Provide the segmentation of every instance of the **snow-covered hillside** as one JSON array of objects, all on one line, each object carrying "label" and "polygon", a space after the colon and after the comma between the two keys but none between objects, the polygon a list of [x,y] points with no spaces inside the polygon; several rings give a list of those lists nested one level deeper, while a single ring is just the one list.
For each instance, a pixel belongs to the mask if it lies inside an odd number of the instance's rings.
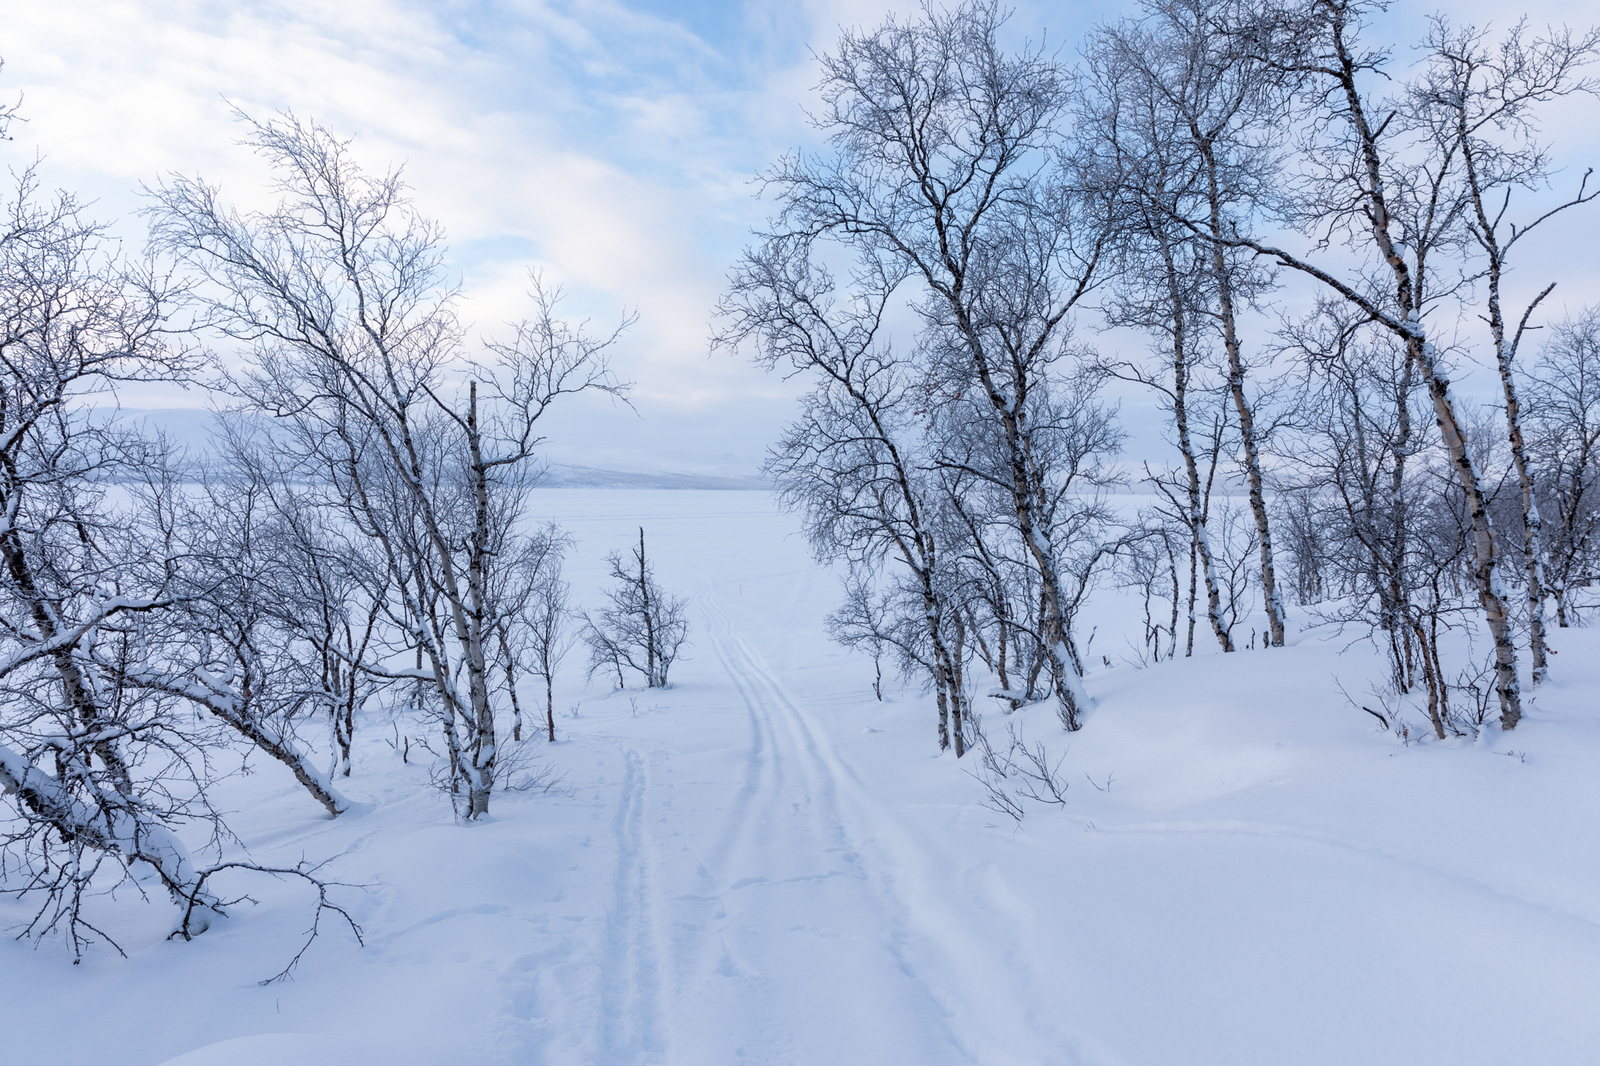
[{"label": "snow-covered hillside", "polygon": [[[422,1064],[949,1064],[1581,1064],[1600,1057],[1600,631],[1560,630],[1553,677],[1516,733],[1406,745],[1340,694],[1334,672],[1356,693],[1382,664],[1350,636],[1298,633],[1282,651],[1203,655],[1141,670],[1115,660],[1086,679],[1097,703],[1080,734],[1064,735],[1047,707],[984,718],[992,737],[1013,723],[1064,760],[1065,808],[1032,807],[1021,827],[983,806],[975,758],[937,757],[931,701],[911,691],[873,700],[870,664],[827,642],[820,623],[839,588],[766,492],[546,490],[536,503],[579,538],[570,574],[579,600],[593,604],[605,554],[647,528],[662,585],[691,599],[691,644],[665,693],[585,685],[576,652],[557,691],[560,742],[524,741],[533,766],[561,776],[556,789],[499,796],[486,822],[462,827],[429,781],[418,725],[371,718],[359,730],[355,775],[340,786],[359,806],[331,821],[277,763],[255,759],[218,794],[232,828],[258,861],[323,860],[366,935],[364,948],[330,922],[289,980],[261,986],[298,948],[313,911],[302,887],[243,876],[225,888],[257,898],[192,942],[168,942],[169,907],[123,894],[97,911],[129,955],[95,949],[76,967],[61,943],[0,941],[0,1062],[196,1066]],[[1100,642],[1120,624],[1127,607],[1102,594]],[[0,924],[25,922],[28,902],[4,899]]]}]

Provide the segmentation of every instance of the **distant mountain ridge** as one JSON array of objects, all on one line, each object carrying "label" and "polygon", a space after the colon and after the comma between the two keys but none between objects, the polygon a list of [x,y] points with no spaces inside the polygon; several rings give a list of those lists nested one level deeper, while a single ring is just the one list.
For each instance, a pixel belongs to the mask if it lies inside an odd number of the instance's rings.
[{"label": "distant mountain ridge", "polygon": [[687,489],[708,490],[772,490],[773,483],[758,477],[736,477],[668,472],[630,472],[552,463],[538,482],[539,488]]},{"label": "distant mountain ridge", "polygon": [[[700,490],[772,490],[772,482],[758,476],[695,473],[661,470],[619,470],[566,463],[550,462],[538,483],[541,488],[681,489]],[[115,411],[114,417],[120,423],[160,433],[183,454],[190,464],[203,463],[212,451],[216,414],[206,409],[149,409],[125,408]]]}]

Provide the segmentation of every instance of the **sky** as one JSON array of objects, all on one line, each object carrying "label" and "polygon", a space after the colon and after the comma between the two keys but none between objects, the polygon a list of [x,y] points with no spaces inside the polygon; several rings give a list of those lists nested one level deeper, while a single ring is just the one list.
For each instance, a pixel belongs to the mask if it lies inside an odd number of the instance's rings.
[{"label": "sky", "polygon": [[[219,3],[189,0],[12,0],[0,25],[0,100],[22,99],[22,115],[0,157],[12,169],[40,157],[44,181],[93,199],[95,217],[116,221],[130,249],[142,242],[139,187],[172,172],[201,175],[242,206],[265,206],[264,170],[240,138],[229,104],[261,117],[286,108],[352,138],[357,158],[372,171],[402,164],[419,210],[443,224],[476,333],[491,333],[523,315],[530,268],[565,287],[567,312],[604,329],[629,312],[639,317],[617,351],[617,369],[635,384],[633,413],[603,401],[577,401],[551,420],[551,459],[590,466],[752,474],[779,424],[791,413],[795,387],[732,355],[708,353],[711,313],[733,260],[771,208],[757,197],[753,178],[788,149],[817,144],[804,114],[817,81],[814,53],[829,50],[843,26],[872,26],[912,3],[621,0],[315,0]],[[1093,22],[1117,13],[1118,4],[1018,3],[1011,30],[1071,50]],[[1553,118],[1568,142],[1600,159],[1593,100]],[[1527,7],[1534,22],[1584,22],[1586,4],[1549,0]],[[194,393],[126,396],[131,406],[204,406],[208,397]],[[1453,8],[1459,18],[1501,19],[1504,7],[1475,0]],[[1600,236],[1600,209],[1562,237],[1581,232],[1589,249]],[[1410,25],[1427,9],[1415,6],[1394,17]],[[1538,255],[1566,257],[1559,246]]]}]

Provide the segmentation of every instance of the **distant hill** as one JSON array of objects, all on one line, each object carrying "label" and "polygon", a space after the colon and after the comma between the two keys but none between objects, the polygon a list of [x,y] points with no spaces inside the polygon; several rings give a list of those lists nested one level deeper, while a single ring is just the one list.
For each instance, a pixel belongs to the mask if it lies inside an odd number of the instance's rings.
[{"label": "distant hill", "polygon": [[667,489],[730,490],[767,490],[773,487],[770,481],[756,477],[734,477],[667,472],[629,472],[568,465],[552,464],[538,483],[540,488],[568,488]]},{"label": "distant hill", "polygon": [[[550,463],[539,481],[540,488],[686,489],[701,490],[770,490],[772,483],[760,477],[677,472],[664,470],[618,470],[562,463]],[[211,435],[216,417],[211,411],[200,409],[139,409],[125,408],[115,412],[118,422],[140,426],[146,432],[158,432],[192,461],[203,460],[211,447]]]}]

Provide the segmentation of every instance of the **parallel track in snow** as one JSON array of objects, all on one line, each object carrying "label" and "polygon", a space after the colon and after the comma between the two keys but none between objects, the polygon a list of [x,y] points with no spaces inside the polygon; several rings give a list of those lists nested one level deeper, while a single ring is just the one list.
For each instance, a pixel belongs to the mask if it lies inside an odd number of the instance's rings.
[{"label": "parallel track in snow", "polygon": [[966,1062],[946,1028],[947,1013],[901,950],[907,918],[889,883],[865,863],[849,793],[861,786],[711,595],[701,597],[702,631],[747,711],[751,739],[742,781],[717,841],[700,862],[699,879],[715,909],[703,929],[702,948],[683,976],[696,981],[717,973],[726,986],[722,1006],[748,1020],[733,1053],[750,1061],[819,1062],[841,1053],[858,1061],[923,1063]]},{"label": "parallel track in snow", "polygon": [[[748,710],[753,734],[748,775],[708,871],[730,879],[740,863],[771,861],[773,856],[806,855],[818,874],[796,878],[816,884],[813,913],[825,915],[842,904],[853,910],[868,939],[861,960],[879,975],[870,985],[826,977],[840,1017],[871,1018],[870,1030],[881,1046],[869,1054],[858,1047],[839,1062],[939,1063],[1015,1061],[1005,1051],[1017,1035],[1036,1048],[1040,1034],[1059,1050],[1058,1063],[1115,1061],[1101,1049],[1091,1052],[1050,995],[1051,974],[1037,973],[1029,961],[1027,921],[993,884],[955,884],[946,880],[959,865],[941,853],[959,844],[928,840],[910,819],[890,806],[836,749],[827,732],[737,628],[711,594],[698,597],[711,647]],[[1007,1004],[988,1017],[961,1016],[960,1004]],[[810,1055],[782,1061],[831,1063],[819,1045]],[[872,1004],[843,1002],[864,995]]]},{"label": "parallel track in snow", "polygon": [[1103,1063],[1060,1027],[1048,979],[1027,961],[1027,915],[1010,905],[997,885],[954,882],[953,842],[928,838],[918,821],[891,807],[838,751],[828,733],[719,604],[716,585],[708,579],[694,598],[699,649],[714,656],[736,699],[717,708],[727,726],[724,745],[686,755],[612,734],[623,756],[623,780],[612,818],[616,850],[601,963],[600,1062],[619,1065],[723,1063],[909,1066],[1038,1061],[1005,1052],[1019,1034],[1035,1048],[1041,1032],[1061,1051],[1052,1063]]},{"label": "parallel track in snow", "polygon": [[614,821],[617,867],[607,921],[602,969],[600,1046],[607,1064],[660,1062],[665,1052],[661,1022],[657,912],[652,882],[652,857],[645,824],[649,769],[638,749],[626,748],[623,785]]}]

